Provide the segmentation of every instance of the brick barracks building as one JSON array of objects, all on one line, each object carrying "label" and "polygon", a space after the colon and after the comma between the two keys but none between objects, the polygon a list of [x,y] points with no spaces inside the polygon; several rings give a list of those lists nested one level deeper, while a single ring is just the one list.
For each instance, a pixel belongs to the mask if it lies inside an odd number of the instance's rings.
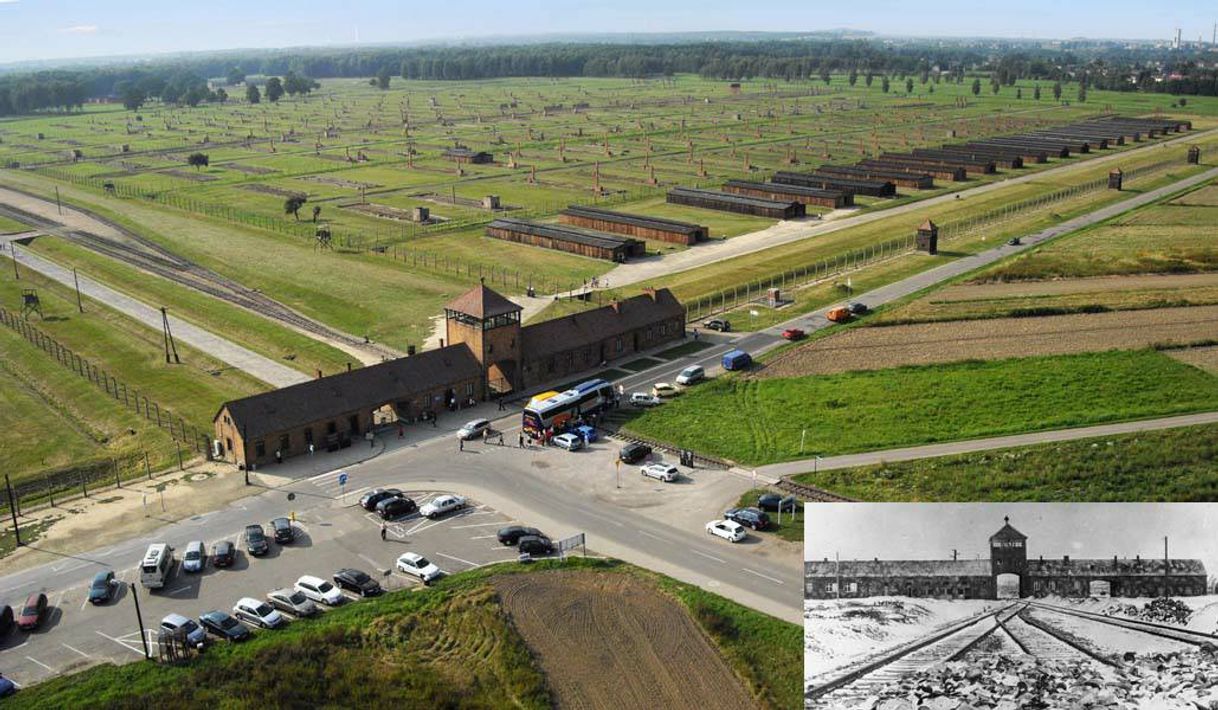
[{"label": "brick barracks building", "polygon": [[1195,559],[1145,559],[1140,558],[1072,559],[1067,556],[1059,559],[1027,558],[1027,538],[1004,519],[1004,526],[989,538],[990,559],[909,561],[869,560],[805,561],[805,597],[809,599],[860,598],[878,596],[927,597],[945,599],[991,599],[1053,596],[1072,597],[1102,596],[1123,597],[1194,596],[1206,594],[1207,576],[1203,562]]},{"label": "brick barracks building", "polygon": [[527,326],[521,324],[521,307],[481,284],[445,305],[446,336],[440,348],[223,403],[213,420],[217,457],[243,467],[275,462],[277,452],[283,459],[315,451],[333,451],[350,445],[372,432],[379,412],[386,418],[410,423],[510,393],[521,393],[685,337],[685,309],[667,289],[644,289],[644,294],[595,309]]}]

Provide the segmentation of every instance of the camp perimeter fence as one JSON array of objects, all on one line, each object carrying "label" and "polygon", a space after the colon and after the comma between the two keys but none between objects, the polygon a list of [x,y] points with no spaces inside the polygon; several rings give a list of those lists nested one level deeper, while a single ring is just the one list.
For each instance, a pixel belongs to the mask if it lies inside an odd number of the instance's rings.
[{"label": "camp perimeter fence", "polygon": [[62,366],[88,381],[125,406],[169,433],[171,437],[189,451],[206,456],[209,452],[210,440],[209,436],[137,390],[127,386],[32,325],[22,316],[0,306],[0,324],[7,326],[52,357]]},{"label": "camp perimeter fence", "polygon": [[[693,322],[708,316],[733,310],[746,304],[763,301],[771,288],[787,289],[797,288],[849,273],[878,262],[914,252],[916,245],[916,234],[905,236],[842,253],[771,275],[728,287],[686,303],[687,322]],[[963,220],[939,225],[939,242],[948,242],[970,236],[1045,207],[1083,195],[1107,189],[1108,180],[1106,176],[1100,178],[1008,204]],[[1171,168],[1183,166],[1179,159],[1169,159],[1123,171],[1123,178],[1126,182]]]},{"label": "camp perimeter fence", "polygon": [[[125,482],[129,483],[136,479],[151,481],[157,476],[174,470],[183,469],[187,466],[182,464],[178,469],[154,470],[152,461],[145,450],[121,456],[92,459],[57,468],[47,470],[27,476],[11,484],[16,513],[20,515],[35,508],[46,506],[54,506],[74,499],[87,498],[103,490],[122,488]],[[9,516],[10,506],[7,491],[0,487],[0,516]]]}]

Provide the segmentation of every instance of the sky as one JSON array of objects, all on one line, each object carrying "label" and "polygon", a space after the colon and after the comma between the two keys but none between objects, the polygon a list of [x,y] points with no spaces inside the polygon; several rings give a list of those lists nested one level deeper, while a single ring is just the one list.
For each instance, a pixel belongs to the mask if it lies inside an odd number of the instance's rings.
[{"label": "sky", "polygon": [[1148,4],[1143,0],[1023,0],[1000,3],[989,0],[874,0],[864,3],[817,0],[771,0],[762,5],[736,0],[452,0],[438,3],[413,0],[292,0],[138,0],[0,0],[0,62],[241,48],[366,43],[384,43],[548,33],[726,31],[814,31],[846,28],[892,35],[1063,38],[1070,37],[1168,39],[1181,26],[1186,39],[1210,38],[1218,7],[1211,0]]},{"label": "sky", "polygon": [[1163,536],[1168,536],[1170,557],[1202,559],[1211,575],[1218,574],[1218,503],[1088,503],[858,504],[842,504],[809,504],[806,508],[806,559],[833,559],[836,553],[843,559],[933,560],[951,558],[954,549],[961,559],[989,559],[988,538],[1002,527],[1004,516],[1009,516],[1011,525],[1028,537],[1027,550],[1029,560],[1038,556],[1059,558],[1067,554],[1072,558],[1163,557]]}]

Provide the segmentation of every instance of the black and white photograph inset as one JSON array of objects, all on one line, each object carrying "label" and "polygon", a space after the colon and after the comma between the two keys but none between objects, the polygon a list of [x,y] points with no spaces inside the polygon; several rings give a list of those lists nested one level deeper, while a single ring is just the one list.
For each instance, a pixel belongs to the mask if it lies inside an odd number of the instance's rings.
[{"label": "black and white photograph inset", "polygon": [[884,504],[845,503],[810,506],[805,520],[805,706],[837,710],[936,710],[1052,708],[1177,709],[1218,707],[1218,504],[1054,504],[1050,503]]}]

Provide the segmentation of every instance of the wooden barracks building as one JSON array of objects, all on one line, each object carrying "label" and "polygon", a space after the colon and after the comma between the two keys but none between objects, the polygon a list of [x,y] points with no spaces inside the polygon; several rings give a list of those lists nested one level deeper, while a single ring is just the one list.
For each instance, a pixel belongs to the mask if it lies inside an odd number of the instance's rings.
[{"label": "wooden barracks building", "polygon": [[363,438],[374,428],[374,412],[383,411],[407,422],[511,392],[521,392],[684,337],[685,309],[667,289],[644,289],[644,294],[591,310],[527,326],[521,324],[521,306],[481,284],[445,305],[446,336],[440,348],[223,403],[213,419],[216,457],[242,466],[275,462],[277,452],[286,458],[315,451],[337,450]]},{"label": "wooden barracks building", "polygon": [[859,598],[877,596],[929,597],[947,599],[991,599],[1053,596],[1076,597],[1105,597],[1197,596],[1206,594],[1207,576],[1203,562],[1195,559],[1146,559],[1136,558],[1088,559],[1027,559],[1027,537],[1011,526],[1006,518],[1004,526],[989,539],[990,559],[893,561],[889,560],[805,561],[805,597],[809,599]]}]

